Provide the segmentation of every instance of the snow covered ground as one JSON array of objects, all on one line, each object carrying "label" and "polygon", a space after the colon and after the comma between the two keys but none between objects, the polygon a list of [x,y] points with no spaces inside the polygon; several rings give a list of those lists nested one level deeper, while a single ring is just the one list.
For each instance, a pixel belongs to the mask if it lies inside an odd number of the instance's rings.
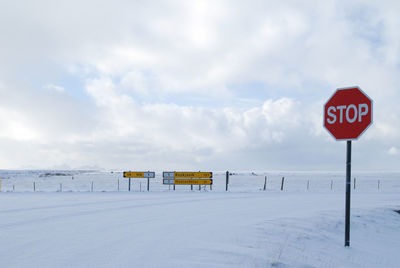
[{"label": "snow covered ground", "polygon": [[[190,191],[190,186],[179,186],[176,191],[169,190],[168,186],[162,185],[159,177],[151,181],[151,192],[145,192],[145,180],[132,182],[132,192],[127,192],[126,179],[122,179],[120,173],[88,172],[74,174],[74,179],[70,176],[39,177],[39,173],[22,173],[18,175],[3,172],[3,187],[0,196],[0,247],[1,267],[398,267],[398,252],[400,248],[400,215],[393,210],[400,210],[399,173],[357,174],[356,190],[352,191],[351,248],[344,248],[344,175],[332,173],[268,173],[267,191],[261,191],[265,174],[252,175],[244,173],[236,176],[231,176],[229,192],[225,192],[225,179],[223,173],[215,174],[213,190]],[[285,191],[280,191],[281,176],[285,176]],[[32,181],[37,183],[37,192],[32,192]],[[94,192],[90,192],[91,181],[95,183]],[[63,183],[63,192],[57,192],[60,183]],[[120,179],[120,192],[117,191],[117,179]],[[138,191],[141,183],[143,192]],[[309,190],[305,187],[311,181]]]}]

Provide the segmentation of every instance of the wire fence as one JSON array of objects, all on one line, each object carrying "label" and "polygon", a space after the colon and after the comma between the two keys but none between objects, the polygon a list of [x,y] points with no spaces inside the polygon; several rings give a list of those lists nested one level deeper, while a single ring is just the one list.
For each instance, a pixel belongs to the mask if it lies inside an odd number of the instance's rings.
[{"label": "wire fence", "polygon": [[[80,171],[70,172],[52,172],[54,173],[26,172],[19,171],[15,173],[10,172],[1,174],[1,192],[106,192],[127,191],[138,192],[147,191],[147,179],[141,178],[132,178],[130,188],[128,178],[123,178],[122,172],[84,172]],[[345,175],[338,173],[314,173],[294,172],[290,173],[278,172],[250,173],[230,172],[228,187],[228,191],[237,192],[268,191],[345,191]],[[400,173],[362,173],[360,174],[355,174],[352,180],[352,191],[400,191]],[[149,180],[149,191],[186,191],[191,190],[222,191],[226,191],[226,174],[223,172],[215,172],[213,175],[213,182],[212,186],[182,185],[164,185],[161,171],[155,177]]]}]

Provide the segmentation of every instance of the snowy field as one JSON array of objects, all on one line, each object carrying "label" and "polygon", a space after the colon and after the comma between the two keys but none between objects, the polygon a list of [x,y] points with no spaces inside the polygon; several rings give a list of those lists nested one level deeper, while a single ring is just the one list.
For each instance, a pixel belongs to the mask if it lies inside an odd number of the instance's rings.
[{"label": "snowy field", "polygon": [[[208,187],[191,191],[189,186],[177,186],[175,192],[168,186],[161,184],[160,172],[150,182],[150,192],[146,191],[146,179],[132,179],[131,192],[127,192],[127,179],[123,179],[120,172],[98,172],[66,171],[54,176],[45,171],[0,171],[2,179],[2,191],[0,195],[0,247],[1,267],[399,267],[398,254],[400,247],[400,215],[393,210],[400,210],[400,173],[356,173],[356,190],[352,184],[351,248],[344,248],[344,174],[336,173],[300,172],[256,172],[252,174],[240,172],[230,178],[229,191],[225,193],[225,176],[222,171],[214,173],[214,183],[212,191]],[[285,177],[284,191],[280,191],[281,177]],[[265,176],[267,176],[267,190],[262,192]],[[35,181],[35,193],[32,189]]]}]

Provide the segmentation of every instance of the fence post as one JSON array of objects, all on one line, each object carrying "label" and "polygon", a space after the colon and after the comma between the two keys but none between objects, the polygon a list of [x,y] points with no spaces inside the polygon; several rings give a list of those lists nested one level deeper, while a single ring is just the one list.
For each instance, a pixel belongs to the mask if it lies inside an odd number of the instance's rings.
[{"label": "fence post", "polygon": [[173,190],[175,191],[175,183],[173,186]]},{"label": "fence post", "polygon": [[264,192],[266,190],[267,180],[267,176],[265,176],[264,189],[263,187]]},{"label": "fence post", "polygon": [[15,192],[15,184],[13,184],[13,192]]},{"label": "fence post", "polygon": [[199,192],[201,189],[201,185],[199,183]]},{"label": "fence post", "polygon": [[128,191],[131,191],[131,178],[129,178],[128,187]]},{"label": "fence post", "polygon": [[34,181],[33,184],[33,190],[36,191],[36,185]]},{"label": "fence post", "polygon": [[93,192],[93,188],[95,188],[93,186],[94,182],[92,180],[91,185],[91,192]]},{"label": "fence post", "polygon": [[141,182],[139,183],[140,185],[140,193],[141,191]]},{"label": "fence post", "polygon": [[333,180],[331,180],[331,190],[333,190]]},{"label": "fence post", "polygon": [[229,171],[226,171],[226,191],[228,191],[229,177]]},{"label": "fence post", "polygon": [[354,191],[356,188],[356,178],[354,176],[354,184],[353,182],[354,186]]},{"label": "fence post", "polygon": [[380,180],[378,180],[378,191],[380,188]]},{"label": "fence post", "polygon": [[120,187],[119,178],[117,181],[117,190],[120,191]]},{"label": "fence post", "polygon": [[60,192],[62,192],[62,183],[60,183]]},{"label": "fence post", "polygon": [[310,180],[308,180],[307,183],[307,190],[309,190],[310,182]]},{"label": "fence post", "polygon": [[147,191],[149,191],[149,178],[147,178]]},{"label": "fence post", "polygon": [[191,190],[193,190],[193,185],[191,185]]},{"label": "fence post", "polygon": [[281,191],[283,191],[284,181],[284,177],[282,177],[281,187]]}]

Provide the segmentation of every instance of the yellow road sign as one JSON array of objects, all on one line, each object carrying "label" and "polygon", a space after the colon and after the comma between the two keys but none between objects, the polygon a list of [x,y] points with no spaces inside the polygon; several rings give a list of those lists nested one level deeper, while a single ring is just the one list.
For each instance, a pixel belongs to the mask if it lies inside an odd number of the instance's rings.
[{"label": "yellow road sign", "polygon": [[132,178],[153,178],[155,177],[155,173],[153,172],[136,172],[128,171],[130,172],[125,172],[123,173],[123,177]]},{"label": "yellow road sign", "polygon": [[144,172],[124,172],[123,175],[124,177],[139,178],[144,178]]},{"label": "yellow road sign", "polygon": [[175,179],[174,182],[175,185],[211,185],[213,181],[212,179]]},{"label": "yellow road sign", "polygon": [[174,177],[177,178],[212,178],[212,172],[174,172]]}]

